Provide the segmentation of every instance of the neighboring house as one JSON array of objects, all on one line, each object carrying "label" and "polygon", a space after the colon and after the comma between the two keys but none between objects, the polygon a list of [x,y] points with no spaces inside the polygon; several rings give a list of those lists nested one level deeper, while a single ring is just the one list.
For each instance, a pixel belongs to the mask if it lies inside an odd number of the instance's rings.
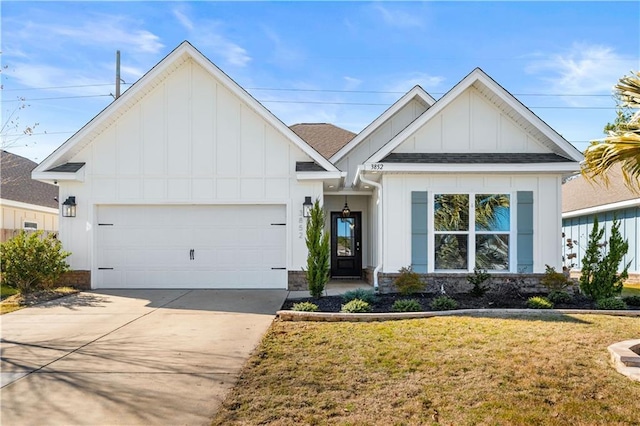
[{"label": "neighboring house", "polygon": [[10,239],[22,230],[32,231],[39,230],[55,233],[58,229],[58,186],[31,179],[31,172],[38,164],[28,159],[3,150],[0,155],[0,242]]},{"label": "neighboring house", "polygon": [[590,234],[593,228],[594,216],[598,216],[599,226],[605,228],[604,238],[608,240],[614,217],[620,220],[620,231],[624,239],[628,241],[629,249],[622,263],[625,265],[630,262],[629,272],[631,281],[640,282],[640,194],[634,192],[624,185],[624,181],[620,168],[616,167],[608,174],[610,182],[608,186],[601,182],[592,183],[580,175],[566,182],[562,187],[563,196],[562,213],[563,235],[564,233],[563,255],[566,267],[578,271],[582,268],[581,261],[585,254]]},{"label": "neighboring house", "polygon": [[[461,281],[478,264],[509,280],[519,274],[544,273],[546,263],[561,267],[561,186],[562,178],[577,171],[583,155],[481,70],[475,69],[437,102],[417,85],[356,136],[330,125],[297,125],[290,129],[198,51],[185,41],[45,160],[33,172],[34,179],[59,182],[62,201],[75,196],[77,216],[61,218],[60,235],[74,270],[85,270],[93,288],[125,287],[188,288],[303,288],[306,259],[304,202],[319,199],[327,214],[327,232],[331,233],[332,277],[363,277],[386,292],[390,281],[400,268],[411,264],[416,271],[438,279]],[[343,218],[345,204],[351,212]]]}]

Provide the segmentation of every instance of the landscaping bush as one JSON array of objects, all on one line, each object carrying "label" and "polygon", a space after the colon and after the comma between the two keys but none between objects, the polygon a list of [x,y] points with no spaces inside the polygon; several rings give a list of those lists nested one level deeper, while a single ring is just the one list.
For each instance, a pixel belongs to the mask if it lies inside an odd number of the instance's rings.
[{"label": "landscaping bush", "polygon": [[608,298],[603,298],[597,301],[596,302],[596,308],[600,310],[624,310],[628,309],[627,304],[621,299],[617,297],[610,297]]},{"label": "landscaping bush", "polygon": [[535,297],[530,297],[527,301],[527,307],[533,309],[552,309],[554,306],[552,302],[546,298],[537,296]]},{"label": "landscaping bush", "polygon": [[359,299],[364,301],[370,304],[374,304],[377,300],[377,296],[373,290],[359,288],[345,292],[342,296],[344,303],[349,302],[355,299]]},{"label": "landscaping bush", "polygon": [[545,264],[546,269],[544,277],[540,281],[541,284],[545,286],[550,292],[558,291],[564,292],[573,284],[569,279],[564,273],[555,271],[555,268]]},{"label": "landscaping bush", "polygon": [[419,301],[415,299],[403,299],[399,300],[396,300],[392,306],[392,310],[395,312],[418,312],[422,310],[422,307]]},{"label": "landscaping bush", "polygon": [[[628,270],[630,262],[623,268],[622,272],[618,274],[618,267],[628,250],[628,242],[622,238],[619,230],[620,226],[620,221],[614,218],[608,243],[600,241],[604,234],[604,228],[600,229],[598,225],[598,219],[595,215],[592,232],[590,234],[587,248],[582,263],[580,282],[580,289],[593,300],[597,300],[614,297],[622,292],[623,282],[628,276]],[[603,246],[608,246],[608,252],[604,254]]]},{"label": "landscaping bush", "polygon": [[371,312],[371,308],[370,304],[362,300],[358,299],[354,299],[341,306],[341,312],[348,313],[364,313]]},{"label": "landscaping bush", "polygon": [[316,199],[311,211],[311,217],[307,220],[306,239],[306,245],[308,250],[306,276],[310,293],[312,297],[317,298],[321,297],[324,290],[325,286],[329,279],[329,260],[330,256],[329,237],[324,230],[325,217],[324,212],[320,206],[319,201]]},{"label": "landscaping bush", "polygon": [[301,302],[293,304],[292,309],[294,311],[315,312],[319,309],[317,305],[311,302]]},{"label": "landscaping bush", "polygon": [[621,299],[629,306],[640,307],[640,296],[626,296]]},{"label": "landscaping bush", "polygon": [[566,291],[558,290],[553,290],[548,294],[547,299],[553,303],[556,304],[564,303],[568,303],[572,300],[572,296],[567,293]]},{"label": "landscaping bush", "polygon": [[469,293],[475,297],[481,297],[488,291],[488,287],[481,285],[490,278],[490,274],[487,273],[486,270],[475,268],[474,269],[473,275],[467,275],[466,280],[474,286]]},{"label": "landscaping bush", "polygon": [[27,293],[41,289],[52,287],[62,274],[68,270],[69,266],[65,260],[71,253],[62,250],[62,244],[52,233],[44,237],[42,231],[27,233],[23,231],[16,236],[0,245],[0,270],[2,274],[2,284],[17,288],[20,292]]},{"label": "landscaping bush", "polygon": [[399,293],[405,296],[416,293],[422,291],[424,287],[424,283],[420,279],[420,275],[412,271],[411,266],[408,267],[403,267],[399,270],[400,276],[395,279],[394,283]]},{"label": "landscaping bush", "polygon": [[430,305],[431,308],[438,311],[451,310],[458,308],[458,302],[455,300],[447,296],[440,296],[434,299],[433,299]]}]

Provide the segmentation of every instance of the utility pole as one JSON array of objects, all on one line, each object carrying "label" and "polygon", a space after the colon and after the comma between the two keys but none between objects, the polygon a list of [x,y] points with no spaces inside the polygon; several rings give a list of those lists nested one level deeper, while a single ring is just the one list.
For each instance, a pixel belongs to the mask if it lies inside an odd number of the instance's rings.
[{"label": "utility pole", "polygon": [[121,93],[120,87],[121,83],[120,72],[120,52],[118,49],[116,52],[116,78],[115,95],[115,99],[118,99],[120,96],[120,91]]}]

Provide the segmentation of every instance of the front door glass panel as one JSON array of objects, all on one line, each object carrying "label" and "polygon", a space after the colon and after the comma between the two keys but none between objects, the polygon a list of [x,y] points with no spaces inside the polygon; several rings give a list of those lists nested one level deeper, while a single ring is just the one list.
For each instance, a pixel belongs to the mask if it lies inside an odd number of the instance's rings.
[{"label": "front door glass panel", "polygon": [[340,257],[353,256],[355,252],[355,218],[337,218],[337,256]]}]

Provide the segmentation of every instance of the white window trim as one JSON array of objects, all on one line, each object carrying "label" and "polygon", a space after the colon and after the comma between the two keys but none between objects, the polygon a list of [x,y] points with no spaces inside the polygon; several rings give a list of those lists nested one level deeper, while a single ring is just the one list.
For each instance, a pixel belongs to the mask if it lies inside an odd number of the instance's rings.
[{"label": "white window trim", "polygon": [[[428,237],[427,250],[428,255],[427,264],[427,273],[438,273],[467,274],[473,272],[475,265],[475,238],[477,234],[500,234],[509,236],[509,269],[505,270],[487,270],[489,274],[512,273],[517,269],[517,219],[517,192],[511,191],[488,190],[476,191],[456,191],[448,189],[440,190],[427,190],[427,239]],[[510,216],[509,221],[510,227],[509,232],[475,231],[475,196],[478,194],[507,194],[510,198]],[[469,231],[435,231],[434,220],[434,196],[437,194],[460,194],[469,196]],[[435,235],[442,234],[449,234],[468,235],[468,245],[470,249],[468,251],[468,269],[435,269]]]}]

